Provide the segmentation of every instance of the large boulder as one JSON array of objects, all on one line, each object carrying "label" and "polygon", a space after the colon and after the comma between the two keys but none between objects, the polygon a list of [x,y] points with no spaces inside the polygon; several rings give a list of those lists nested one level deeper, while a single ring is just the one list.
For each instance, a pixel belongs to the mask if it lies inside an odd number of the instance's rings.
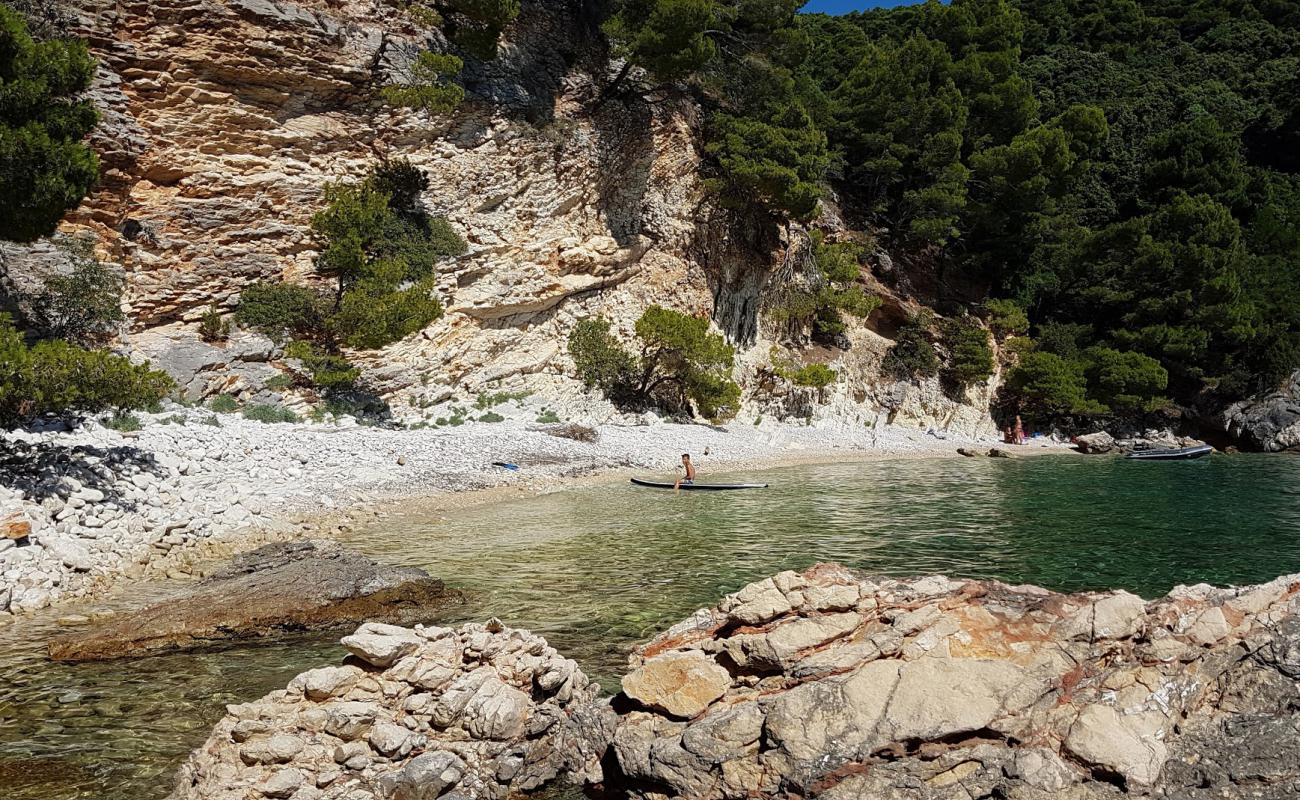
[{"label": "large boulder", "polygon": [[601,756],[608,750],[614,712],[596,698],[600,691],[571,660],[563,658],[541,638],[491,621],[455,629],[417,626],[413,629],[367,624],[342,641],[351,654],[343,666],[308,671],[256,702],[231,706],[210,737],[181,768],[171,800],[244,800],[261,797],[431,800],[435,797],[496,800],[558,780],[577,784],[602,782]]},{"label": "large boulder", "polygon": [[933,577],[908,580],[868,578],[841,567],[823,564],[801,574],[787,572],[751,585],[666,632],[633,654],[624,695],[612,704],[619,713],[612,754],[627,793],[634,798],[690,797],[704,800],[748,797],[897,798],[932,800],[955,797],[1108,798],[1126,794],[1208,798],[1285,797],[1300,791],[1300,727],[1295,721],[1300,702],[1300,575],[1246,589],[1182,588],[1150,604],[1125,592],[1062,595],[1035,588]]},{"label": "large boulder", "polygon": [[1290,377],[1285,385],[1276,391],[1233,404],[1226,409],[1222,417],[1223,428],[1245,449],[1270,452],[1300,449],[1300,369]]},{"label": "large boulder", "polygon": [[1088,454],[1103,454],[1117,452],[1119,448],[1114,437],[1104,431],[1077,436],[1074,440],[1076,447],[1080,452]]},{"label": "large boulder", "polygon": [[77,661],[109,659],[156,651],[189,649],[231,640],[255,638],[283,632],[347,625],[370,619],[401,623],[427,617],[433,612],[460,601],[460,595],[420,569],[384,566],[329,542],[298,541],[268,545],[235,559],[230,567],[203,580],[179,596],[132,613],[122,615],[88,630],[55,637],[49,644],[49,654],[54,660]]}]

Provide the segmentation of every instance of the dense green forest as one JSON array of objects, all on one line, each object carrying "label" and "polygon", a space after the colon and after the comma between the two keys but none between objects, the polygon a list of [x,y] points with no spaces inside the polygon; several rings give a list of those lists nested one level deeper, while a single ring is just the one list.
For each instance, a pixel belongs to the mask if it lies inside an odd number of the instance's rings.
[{"label": "dense green forest", "polygon": [[774,0],[729,3],[706,0],[628,0],[606,28],[632,58],[662,79],[691,79],[713,112],[708,134],[723,197],[777,215],[810,220],[828,184],[852,220],[882,243],[908,271],[939,275],[934,303],[979,311],[987,298],[1010,299],[1029,316],[1032,342],[1015,342],[1023,365],[1010,385],[1014,403],[1047,414],[1139,410],[1159,403],[1162,393],[1184,403],[1208,406],[1268,387],[1300,361],[1300,3],[1284,0],[958,0],[834,17],[795,14],[796,4]]}]

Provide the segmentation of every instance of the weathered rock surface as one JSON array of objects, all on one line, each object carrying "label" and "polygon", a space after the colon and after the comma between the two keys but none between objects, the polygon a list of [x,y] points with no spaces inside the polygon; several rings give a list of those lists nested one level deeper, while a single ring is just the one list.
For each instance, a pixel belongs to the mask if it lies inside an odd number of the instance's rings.
[{"label": "weathered rock surface", "polygon": [[[398,4],[345,0],[212,0],[198,14],[187,0],[71,0],[72,33],[86,39],[99,66],[92,96],[102,119],[91,140],[104,166],[97,190],[64,222],[64,233],[93,234],[100,257],[124,270],[131,330],[125,344],[134,356],[167,368],[191,398],[221,392],[264,403],[265,384],[285,363],[198,340],[195,325],[210,307],[231,312],[245,286],[264,280],[320,281],[308,223],[330,182],[359,179],[377,158],[405,157],[429,175],[425,208],[447,219],[469,244],[464,256],[438,264],[438,293],[448,313],[425,330],[376,353],[356,355],[370,384],[404,420],[448,417],[446,404],[504,388],[545,394],[561,416],[596,418],[613,410],[580,394],[563,341],[578,319],[600,314],[624,337],[652,302],[712,319],[742,347],[736,374],[755,417],[812,416],[861,426],[878,420],[972,436],[994,432],[986,410],[994,382],[973,387],[963,403],[948,398],[937,379],[895,382],[880,370],[891,339],[854,322],[833,365],[841,377],[814,403],[788,380],[764,390],[777,335],[759,323],[764,286],[788,284],[787,265],[809,263],[805,235],[721,209],[703,181],[702,109],[686,93],[622,94],[597,102],[620,64],[581,0],[527,0],[489,63],[464,54],[466,101],[448,118],[385,105],[376,89],[404,75],[419,49],[455,50],[439,33],[415,25]],[[44,275],[56,254],[43,245],[0,248],[0,265],[10,274]],[[891,309],[903,310],[892,288],[864,273],[870,292],[890,295]],[[887,254],[877,253],[874,275],[893,272]],[[834,229],[839,217],[828,208],[823,224]]]},{"label": "weathered rock surface", "polygon": [[[669,694],[699,701],[673,708],[635,682],[622,701],[613,750],[625,790],[632,797],[748,798],[752,797],[907,798],[1003,797],[1017,800],[1107,798],[1128,794],[1184,798],[1293,797],[1300,787],[1300,575],[1245,589],[1181,587],[1150,604],[1125,592],[1062,595],[1031,587],[931,577],[911,580],[871,579],[834,565],[821,565],[799,575],[790,571],[751,585],[667,631],[632,655],[632,675],[662,672],[660,665],[687,663],[698,680]],[[729,673],[729,685],[717,691],[715,670]]]},{"label": "weathered rock surface", "polygon": [[1088,454],[1102,454],[1118,452],[1119,448],[1114,437],[1104,431],[1077,436],[1074,440],[1079,451]]},{"label": "weathered rock surface", "polygon": [[420,569],[384,566],[329,542],[297,541],[268,545],[236,558],[230,567],[205,579],[183,595],[133,613],[121,615],[88,630],[58,637],[49,642],[49,655],[56,660],[77,661],[117,658],[154,651],[187,649],[229,640],[255,638],[276,633],[357,623],[369,619],[399,622],[428,617],[431,612],[459,601],[459,595]]},{"label": "weathered rock surface", "polygon": [[1224,413],[1222,422],[1225,431],[1247,449],[1274,452],[1300,448],[1300,371],[1296,371],[1285,385],[1276,391],[1231,405]]},{"label": "weathered rock surface", "polygon": [[181,768],[171,800],[245,800],[259,797],[422,800],[438,797],[495,800],[554,781],[599,783],[603,779],[600,758],[609,745],[614,713],[596,699],[599,690],[572,661],[559,656],[542,638],[489,621],[456,629],[416,626],[412,629],[367,623],[342,641],[352,654],[342,666],[311,670],[256,702],[231,706],[206,743]]}]

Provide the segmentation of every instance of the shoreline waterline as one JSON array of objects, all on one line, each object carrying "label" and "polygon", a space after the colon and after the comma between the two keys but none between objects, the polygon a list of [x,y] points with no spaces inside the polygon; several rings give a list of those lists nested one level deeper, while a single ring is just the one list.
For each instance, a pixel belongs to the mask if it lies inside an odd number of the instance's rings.
[{"label": "shoreline waterline", "polygon": [[[271,425],[236,420],[220,428],[148,424],[142,433],[125,436],[101,428],[40,437],[40,442],[60,447],[132,448],[173,473],[138,491],[154,507],[143,525],[138,510],[112,508],[116,554],[103,557],[89,569],[65,557],[69,547],[86,562],[86,545],[100,549],[101,530],[83,529],[77,516],[53,529],[54,512],[34,538],[41,544],[56,537],[64,542],[60,551],[32,551],[47,562],[29,568],[65,573],[45,589],[45,605],[0,614],[0,627],[18,625],[35,611],[112,598],[120,584],[161,578],[188,579],[202,576],[204,564],[307,533],[326,536],[397,508],[414,506],[437,513],[645,475],[671,473],[681,452],[693,452],[703,473],[826,463],[858,463],[885,459],[954,457],[962,446],[984,451],[998,444],[990,438],[949,436],[943,440],[919,430],[888,425],[875,429],[844,425],[801,426],[784,424],[713,426],[664,423],[645,425],[597,425],[597,442],[575,442],[527,425],[470,425],[452,430],[397,430]],[[226,462],[183,460],[205,436],[216,437]],[[1014,447],[1017,456],[1071,452],[1065,445]],[[522,469],[511,472],[491,464],[494,460],[518,461]],[[178,520],[192,519],[205,527],[174,531]],[[195,485],[207,492],[202,502],[192,500]]]}]

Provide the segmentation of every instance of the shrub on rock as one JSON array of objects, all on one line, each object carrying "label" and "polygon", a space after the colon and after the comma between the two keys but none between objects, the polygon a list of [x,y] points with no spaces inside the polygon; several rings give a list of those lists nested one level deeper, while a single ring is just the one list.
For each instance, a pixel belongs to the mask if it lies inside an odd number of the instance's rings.
[{"label": "shrub on rock", "polygon": [[146,408],[160,402],[174,386],[166,374],[104,351],[83,349],[62,340],[45,340],[29,346],[7,317],[0,315],[0,425],[11,426],[46,413],[96,413],[108,410],[124,410]]},{"label": "shrub on rock", "polygon": [[94,127],[98,118],[92,102],[80,96],[90,85],[95,68],[84,41],[67,39],[34,42],[20,13],[0,4],[0,209],[0,238],[26,242],[52,233],[62,216],[81,201],[98,177],[98,158],[82,140]]},{"label": "shrub on rock", "polygon": [[654,405],[674,413],[688,413],[693,406],[699,415],[712,420],[728,419],[735,415],[740,402],[740,387],[730,378],[734,362],[734,350],[721,335],[709,333],[709,321],[657,306],[650,306],[634,326],[642,346],[639,358],[627,352],[610,332],[608,321],[598,318],[581,321],[570,334],[568,346],[580,376],[589,387],[600,388],[609,399],[619,405],[640,406]]},{"label": "shrub on rock", "polygon": [[362,182],[333,184],[325,188],[326,207],[312,217],[311,228],[319,246],[315,269],[334,284],[330,290],[281,282],[255,284],[244,289],[237,314],[239,322],[281,340],[296,339],[285,355],[302,360],[314,384],[326,392],[354,386],[359,374],[342,353],[344,347],[366,350],[377,349],[423,329],[442,315],[442,306],[435,294],[436,262],[465,252],[466,244],[444,219],[431,217],[421,207],[420,196],[429,184],[426,175],[408,161],[401,159],[377,163]]},{"label": "shrub on rock", "polygon": [[920,313],[911,317],[905,325],[900,329],[894,344],[886,354],[882,364],[885,371],[897,380],[916,380],[932,377],[939,372],[939,360],[929,334],[931,319],[928,313]]}]

